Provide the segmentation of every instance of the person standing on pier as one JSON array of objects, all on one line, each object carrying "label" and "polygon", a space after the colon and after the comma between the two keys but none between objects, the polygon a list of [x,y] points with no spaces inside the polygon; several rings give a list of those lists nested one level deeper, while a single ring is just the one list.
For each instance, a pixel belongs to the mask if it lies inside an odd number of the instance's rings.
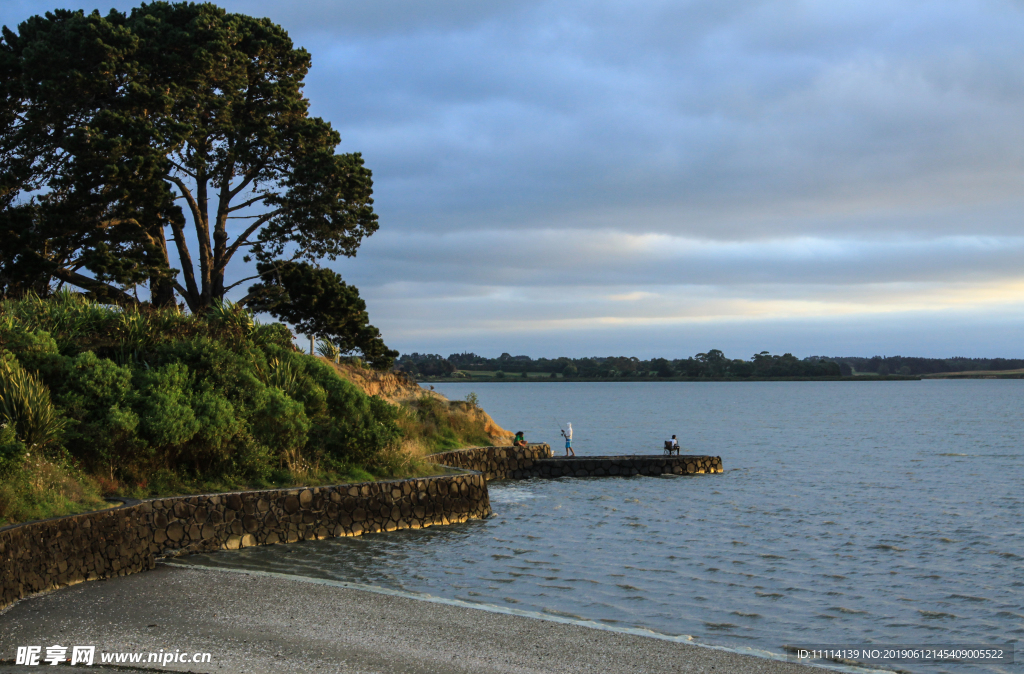
[{"label": "person standing on pier", "polygon": [[567,422],[568,430],[562,430],[562,434],[565,439],[565,444],[566,456],[575,456],[574,450],[571,445],[572,441],[572,429],[571,422]]}]

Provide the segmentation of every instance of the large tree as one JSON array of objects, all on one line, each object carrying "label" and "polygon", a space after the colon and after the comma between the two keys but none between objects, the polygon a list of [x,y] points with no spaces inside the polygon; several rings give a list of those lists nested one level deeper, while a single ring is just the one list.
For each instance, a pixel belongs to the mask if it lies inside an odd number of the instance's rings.
[{"label": "large tree", "polygon": [[173,303],[177,293],[194,313],[204,310],[249,278],[230,278],[227,269],[238,258],[259,261],[266,270],[297,259],[316,265],[322,260],[354,255],[362,239],[376,231],[371,175],[359,154],[335,154],[340,138],[326,121],[311,116],[301,87],[311,59],[305,50],[295,48],[284,30],[270,21],[227,12],[211,4],[153,2],[139,6],[129,14],[58,11],[29,19],[14,32],[4,27],[0,48],[0,279],[5,289],[32,288],[56,279],[112,301],[131,302],[138,286],[147,286],[154,304]]}]

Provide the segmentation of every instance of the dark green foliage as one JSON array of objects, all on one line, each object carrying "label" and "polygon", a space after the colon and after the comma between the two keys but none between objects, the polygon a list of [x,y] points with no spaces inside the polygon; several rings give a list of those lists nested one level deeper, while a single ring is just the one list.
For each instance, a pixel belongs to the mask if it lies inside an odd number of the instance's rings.
[{"label": "dark green foliage", "polygon": [[387,348],[380,336],[378,329],[370,325],[365,303],[359,296],[358,289],[345,283],[337,272],[305,263],[289,262],[259,263],[257,267],[262,281],[250,287],[248,306],[256,311],[267,312],[279,319],[294,325],[299,332],[329,339],[343,354],[358,350],[371,365],[378,369],[390,369],[398,352]]},{"label": "dark green foliage", "polygon": [[421,354],[415,353],[402,355],[398,360],[396,369],[414,376],[437,377],[449,376],[456,370],[456,366],[449,360],[437,354]]},{"label": "dark green foliage", "polygon": [[[400,433],[396,424],[398,409],[380,398],[367,396],[352,384],[339,378],[329,366],[315,359],[305,359],[305,373],[324,390],[324,412],[313,418],[310,444],[316,446],[323,455],[334,461],[350,460],[356,463],[371,463],[379,448],[395,442]],[[345,410],[351,410],[342,418],[338,418]]]},{"label": "dark green foliage", "polygon": [[[35,445],[47,447],[47,456],[62,457],[103,481],[108,490],[143,494],[156,490],[214,481],[260,483],[285,472],[293,479],[363,465],[370,467],[398,443],[397,409],[377,398],[368,397],[319,360],[294,351],[286,327],[258,325],[244,310],[226,305],[201,317],[183,315],[173,309],[138,311],[99,306],[82,297],[66,293],[45,301],[34,297],[0,302],[0,356],[4,377],[0,395],[20,381],[9,372],[20,372],[36,381],[47,399],[28,405],[19,403],[35,416],[13,412],[0,428],[0,471],[15,464]],[[46,434],[39,424],[49,408],[59,423]]]},{"label": "dark green foliage", "polygon": [[674,374],[671,367],[671,363],[667,359],[661,358],[651,360],[651,366],[658,377],[670,377]]},{"label": "dark green foliage", "polygon": [[[237,255],[267,263],[278,258],[311,262],[354,255],[363,238],[378,228],[372,197],[372,177],[359,154],[335,154],[340,138],[326,121],[312,116],[301,89],[312,59],[305,50],[295,47],[284,29],[268,20],[227,12],[211,3],[151,2],[124,13],[113,10],[106,14],[63,10],[32,17],[0,37],[0,294],[17,297],[31,290],[44,295],[55,280],[81,288],[96,298],[129,306],[136,302],[131,289],[147,285],[154,305],[171,306],[179,295],[195,314],[209,310],[233,286],[226,272]],[[173,241],[182,270],[171,269],[168,243]],[[229,217],[242,227],[228,228]]]},{"label": "dark green foliage", "polygon": [[132,370],[126,366],[120,366],[110,360],[98,358],[92,351],[86,351],[74,357],[63,357],[63,371],[59,380],[52,372],[49,381],[63,381],[65,385],[54,388],[57,404],[63,409],[65,416],[74,421],[64,439],[65,444],[79,448],[78,453],[87,463],[97,467],[105,465],[110,473],[145,445],[138,437],[139,415],[132,408],[136,398],[132,383]]},{"label": "dark green foliage", "polygon": [[14,426],[3,422],[0,426],[0,479],[21,467],[27,452],[27,448],[24,443],[18,440]]}]

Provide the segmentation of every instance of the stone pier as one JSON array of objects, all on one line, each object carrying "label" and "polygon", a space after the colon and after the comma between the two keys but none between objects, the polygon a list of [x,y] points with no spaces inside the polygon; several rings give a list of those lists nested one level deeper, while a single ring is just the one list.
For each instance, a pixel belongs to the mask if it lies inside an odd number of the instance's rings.
[{"label": "stone pier", "polygon": [[441,464],[460,467],[481,472],[488,481],[511,479],[577,477],[601,477],[668,474],[681,475],[723,473],[722,457],[702,455],[641,455],[554,457],[548,444],[531,444],[524,448],[514,447],[485,447],[451,451],[427,457]]}]

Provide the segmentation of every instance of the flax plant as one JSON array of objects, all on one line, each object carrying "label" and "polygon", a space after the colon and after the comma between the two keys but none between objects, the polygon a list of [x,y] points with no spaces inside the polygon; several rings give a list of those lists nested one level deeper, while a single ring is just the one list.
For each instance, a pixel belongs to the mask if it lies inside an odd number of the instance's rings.
[{"label": "flax plant", "polygon": [[60,437],[66,423],[50,400],[50,390],[11,358],[0,359],[0,421],[13,427],[18,439],[31,449],[42,448]]},{"label": "flax plant", "polygon": [[336,363],[340,363],[341,352],[340,348],[332,341],[330,339],[322,337],[318,343],[317,348],[317,352],[322,356]]}]

